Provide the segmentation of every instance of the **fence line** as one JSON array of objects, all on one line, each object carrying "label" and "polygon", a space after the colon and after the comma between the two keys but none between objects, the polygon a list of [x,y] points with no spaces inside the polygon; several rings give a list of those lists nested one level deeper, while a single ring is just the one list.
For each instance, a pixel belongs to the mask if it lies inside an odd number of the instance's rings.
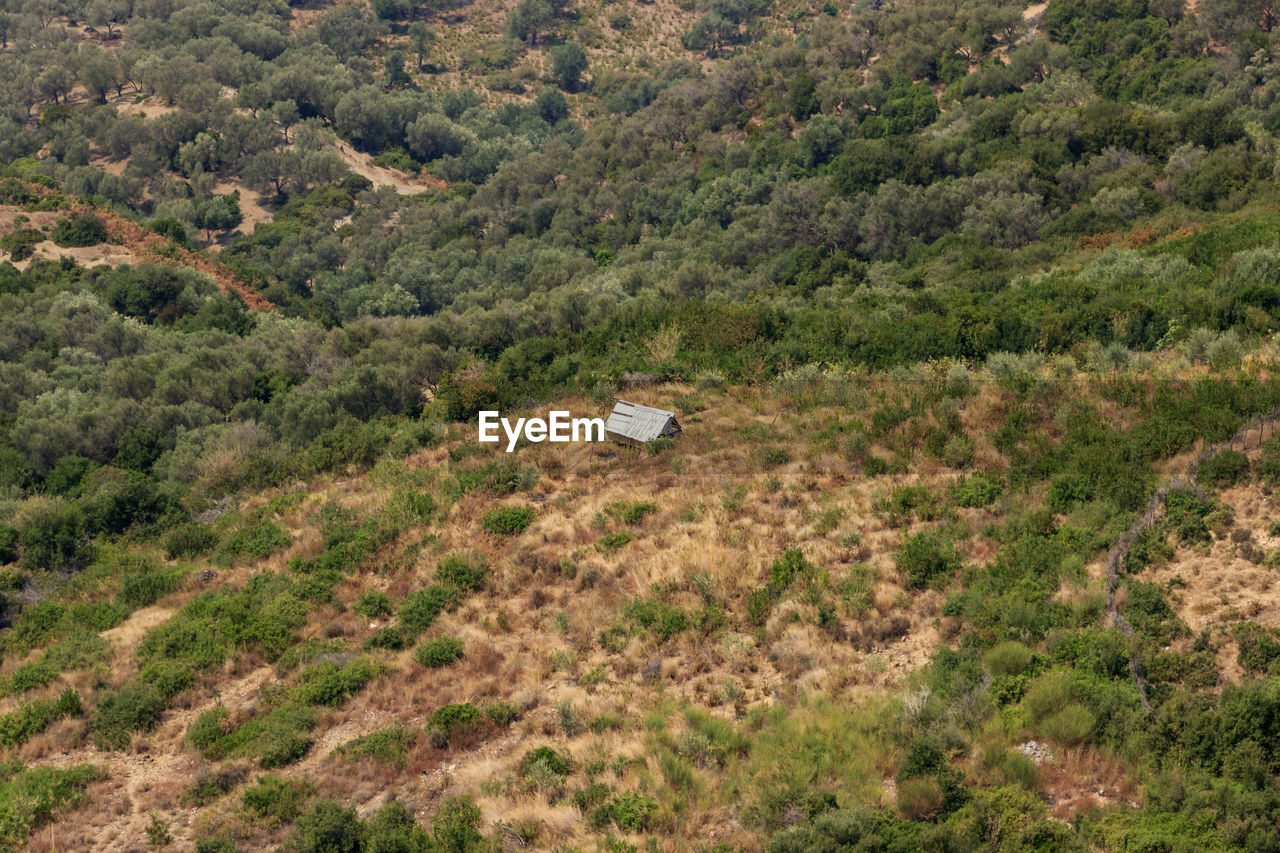
[{"label": "fence line", "polygon": [[[1243,452],[1249,450],[1249,435],[1256,430],[1258,434],[1256,446],[1260,448],[1265,440],[1267,427],[1270,426],[1274,437],[1280,417],[1280,406],[1248,422],[1229,438],[1203,449],[1182,472],[1168,477],[1157,489],[1140,516],[1112,547],[1106,559],[1106,585],[1107,611],[1114,626],[1128,638],[1133,638],[1134,630],[1118,609],[1115,593],[1124,562],[1134,542],[1157,522],[1165,509],[1167,498],[1172,491],[1195,487],[1195,479],[1199,469],[1208,458],[1227,449],[1238,449]],[[1147,694],[1149,684],[1138,660],[1131,650],[1129,657],[1129,668],[1144,710],[1150,713],[1151,709]]]}]

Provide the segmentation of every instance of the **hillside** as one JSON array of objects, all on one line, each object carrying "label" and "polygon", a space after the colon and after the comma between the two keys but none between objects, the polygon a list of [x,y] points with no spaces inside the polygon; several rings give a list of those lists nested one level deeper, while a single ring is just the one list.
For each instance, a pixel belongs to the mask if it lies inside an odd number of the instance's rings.
[{"label": "hillside", "polygon": [[[1280,523],[1280,383],[1280,21],[1270,3],[1163,0],[812,2],[808,0],[56,0],[0,0],[0,850],[406,853],[501,851],[1280,851]],[[603,414],[619,397],[676,411],[685,435],[643,447],[525,444],[509,455],[475,440],[478,412]]]},{"label": "hillside", "polygon": [[[133,537],[99,548],[87,570],[24,610],[8,635],[6,721],[73,687],[84,708],[12,737],[12,755],[29,768],[94,766],[80,806],[61,810],[50,835],[69,849],[136,850],[151,826],[162,826],[177,850],[218,837],[250,850],[327,830],[316,805],[335,801],[369,820],[391,798],[439,834],[460,801],[478,806],[478,833],[499,845],[547,849],[651,841],[665,849],[791,847],[808,818],[879,822],[913,846],[933,832],[1013,834],[1016,848],[1042,837],[1066,847],[1154,833],[1173,815],[1150,779],[1150,738],[1180,737],[1145,728],[1127,661],[1133,655],[1164,708],[1205,701],[1196,730],[1239,701],[1263,701],[1249,674],[1275,657],[1277,615],[1267,603],[1272,548],[1254,507],[1273,486],[1280,445],[1245,432],[1246,454],[1215,454],[1208,470],[1230,469],[1230,485],[1204,477],[1191,505],[1122,580],[1121,608],[1138,630],[1133,644],[1122,643],[1107,619],[1103,555],[1133,512],[1105,493],[1130,478],[1154,484],[1161,459],[1192,448],[1197,430],[1224,438],[1244,416],[1277,398],[1266,351],[1230,377],[1213,378],[1172,354],[1136,371],[1081,372],[1073,367],[921,368],[909,375],[799,373],[765,391],[667,384],[627,392],[642,402],[675,403],[685,412],[685,437],[652,453],[610,446],[526,445],[510,457],[478,446],[469,426],[425,434],[426,447],[382,456],[371,468],[294,482],[226,504],[154,545]],[[1259,605],[1206,612],[1194,603],[1202,583],[1218,589],[1225,568],[1237,593]],[[1202,545],[1180,545],[1186,512],[1206,526]],[[1227,561],[1244,540],[1259,543],[1246,571]],[[576,397],[555,405],[590,412],[593,404]]]}]

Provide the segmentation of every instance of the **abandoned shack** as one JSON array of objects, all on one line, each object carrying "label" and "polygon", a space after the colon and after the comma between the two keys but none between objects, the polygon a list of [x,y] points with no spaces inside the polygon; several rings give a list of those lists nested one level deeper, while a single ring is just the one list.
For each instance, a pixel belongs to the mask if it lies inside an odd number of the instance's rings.
[{"label": "abandoned shack", "polygon": [[608,438],[619,443],[633,446],[643,444],[659,438],[672,438],[682,434],[682,429],[672,412],[618,400],[605,425],[605,431]]}]

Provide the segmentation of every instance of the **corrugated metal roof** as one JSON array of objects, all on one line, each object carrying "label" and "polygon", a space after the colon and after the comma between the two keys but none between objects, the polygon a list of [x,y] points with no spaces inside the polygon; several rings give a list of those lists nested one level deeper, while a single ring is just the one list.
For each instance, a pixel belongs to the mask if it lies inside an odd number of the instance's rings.
[{"label": "corrugated metal roof", "polygon": [[678,433],[681,429],[672,412],[618,400],[606,423],[606,433],[616,439],[647,442],[663,436]]}]

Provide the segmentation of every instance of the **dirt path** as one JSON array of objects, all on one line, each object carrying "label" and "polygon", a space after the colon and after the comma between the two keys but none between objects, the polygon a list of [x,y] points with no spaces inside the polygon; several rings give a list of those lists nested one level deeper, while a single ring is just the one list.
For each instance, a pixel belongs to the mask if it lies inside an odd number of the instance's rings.
[{"label": "dirt path", "polygon": [[349,144],[343,142],[338,145],[338,153],[351,171],[370,180],[376,188],[390,188],[403,195],[415,195],[431,190],[447,190],[449,186],[447,182],[429,175],[422,175],[416,179],[411,178],[403,173],[375,165],[369,155],[354,150]]},{"label": "dirt path", "polygon": [[[54,825],[53,837],[60,839],[59,849],[89,849],[111,853],[130,853],[147,849],[147,832],[152,809],[175,830],[175,849],[192,850],[195,841],[189,828],[199,808],[181,805],[181,796],[200,772],[201,758],[181,745],[192,722],[202,713],[220,704],[236,709],[253,703],[261,687],[275,674],[272,667],[264,665],[235,680],[210,700],[192,708],[168,711],[157,729],[137,740],[132,751],[104,753],[91,746],[48,757],[34,764],[64,767],[90,763],[104,769],[106,777],[98,783],[88,803],[61,817]],[[43,829],[32,843],[32,850],[49,850]]]},{"label": "dirt path", "polygon": [[150,262],[194,269],[211,277],[222,291],[234,293],[250,308],[259,310],[272,309],[276,307],[273,303],[234,277],[226,267],[192,251],[179,246],[166,247],[167,241],[162,236],[146,230],[141,225],[115,213],[77,202],[71,207],[74,211],[91,213],[103,219],[113,236],[121,240],[124,245],[142,259]]}]

